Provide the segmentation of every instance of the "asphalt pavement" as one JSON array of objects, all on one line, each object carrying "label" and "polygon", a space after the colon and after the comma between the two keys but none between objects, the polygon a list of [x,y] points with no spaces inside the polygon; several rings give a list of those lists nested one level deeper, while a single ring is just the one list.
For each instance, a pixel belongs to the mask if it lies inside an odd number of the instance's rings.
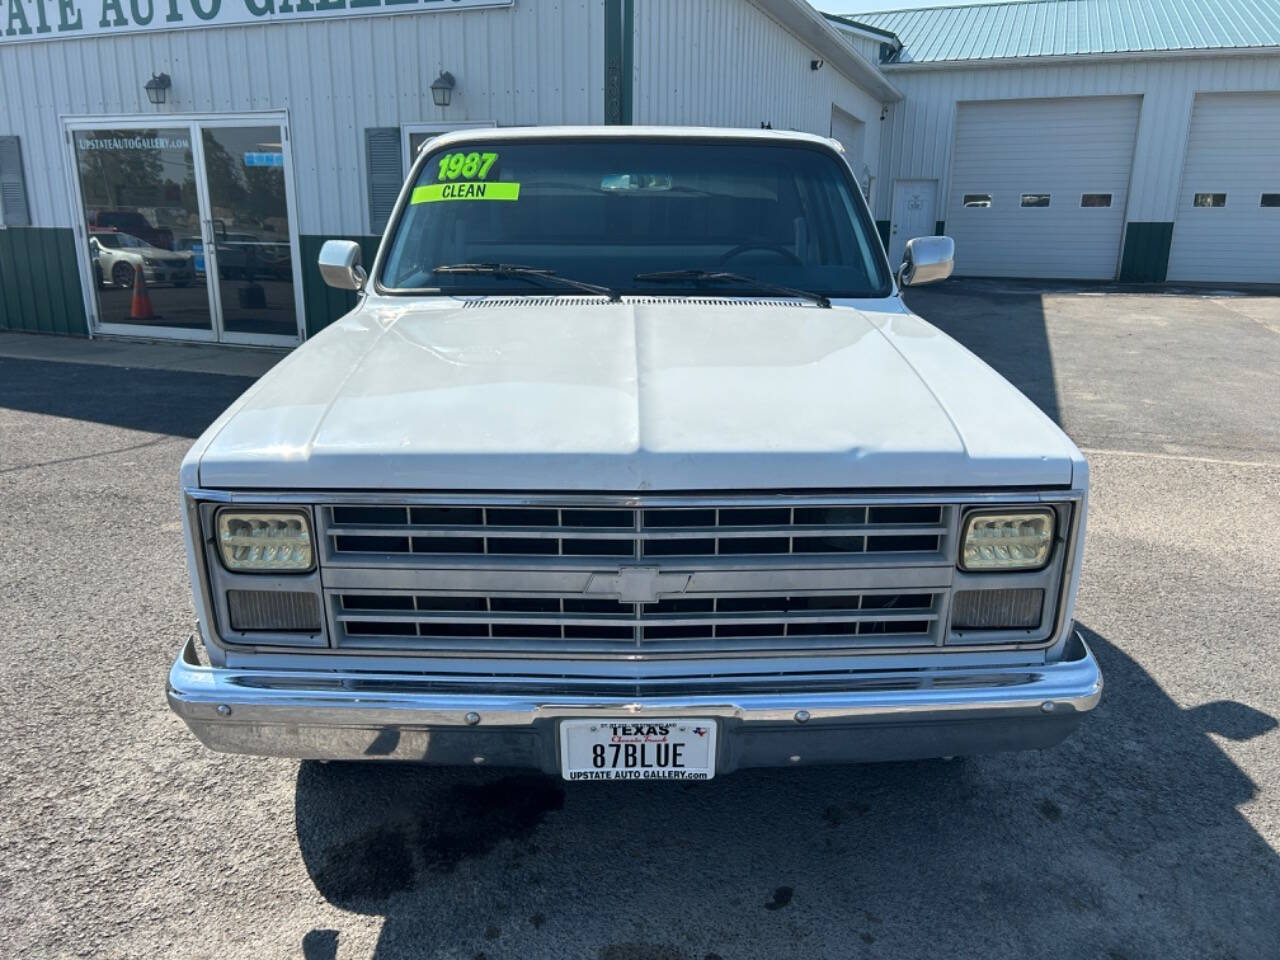
[{"label": "asphalt pavement", "polygon": [[1073,738],[1053,750],[935,762],[741,772],[706,783],[573,783],[499,770],[312,764],[208,754],[164,706],[164,676],[193,619],[180,536],[176,467],[191,441],[252,379],[206,372],[212,361],[165,369],[60,361],[57,349],[0,358],[0,805],[0,956],[30,958],[588,958],[592,960],[746,960],[750,958],[1260,958],[1280,957],[1280,680],[1276,630],[1280,611],[1280,298],[1197,293],[1151,295],[1064,286],[1044,295],[1030,285],[952,282],[910,294],[913,306],[994,364],[1062,423],[1089,455],[1094,483],[1078,619],[1107,676],[1103,703]]}]

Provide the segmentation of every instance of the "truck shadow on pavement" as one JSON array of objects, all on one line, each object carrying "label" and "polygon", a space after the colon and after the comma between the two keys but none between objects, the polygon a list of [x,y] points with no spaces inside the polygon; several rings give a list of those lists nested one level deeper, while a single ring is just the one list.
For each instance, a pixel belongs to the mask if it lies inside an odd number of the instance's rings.
[{"label": "truck shadow on pavement", "polygon": [[[296,820],[301,857],[319,893],[340,909],[385,918],[375,957],[581,957],[605,960],[701,960],[755,957],[942,957],[1273,957],[1280,938],[1280,858],[1237,809],[1255,796],[1255,786],[1212,737],[1244,742],[1276,728],[1276,719],[1235,701],[1180,709],[1139,665],[1099,635],[1083,630],[1107,677],[1103,703],[1072,739],[1053,750],[934,762],[741,772],[702,784],[574,784],[523,772],[362,764],[300,764],[296,787]],[[301,945],[307,960],[328,960],[338,954],[341,930],[310,930]]]},{"label": "truck shadow on pavement", "polygon": [[995,369],[1037,405],[1044,413],[1061,426],[1065,424],[1041,292],[1036,286],[1011,282],[995,287],[989,283],[953,279],[938,285],[909,289],[903,298],[910,309],[962,344]]},{"label": "truck shadow on pavement", "polygon": [[256,380],[251,377],[0,357],[0,407],[168,436],[195,438]]}]

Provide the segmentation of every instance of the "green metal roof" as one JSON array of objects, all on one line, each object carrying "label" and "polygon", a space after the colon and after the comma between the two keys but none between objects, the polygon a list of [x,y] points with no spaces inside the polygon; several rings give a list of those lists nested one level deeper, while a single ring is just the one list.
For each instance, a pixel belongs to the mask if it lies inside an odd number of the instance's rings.
[{"label": "green metal roof", "polygon": [[1280,0],[1025,0],[1014,2],[863,13],[847,18],[850,23],[892,32],[904,43],[896,63],[945,62],[1053,56],[1251,48],[1280,46]]}]

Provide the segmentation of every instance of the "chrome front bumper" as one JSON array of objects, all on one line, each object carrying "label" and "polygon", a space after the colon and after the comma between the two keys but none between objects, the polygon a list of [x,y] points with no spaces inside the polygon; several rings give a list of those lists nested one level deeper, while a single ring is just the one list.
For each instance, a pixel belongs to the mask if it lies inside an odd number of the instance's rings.
[{"label": "chrome front bumper", "polygon": [[645,697],[453,693],[428,676],[309,670],[220,669],[200,664],[194,640],[189,640],[171,669],[167,691],[169,705],[208,748],[222,752],[315,759],[386,759],[433,763],[530,767],[556,773],[558,721],[572,717],[655,718],[711,718],[720,724],[717,774],[747,767],[911,759],[1047,747],[1062,741],[1100,700],[1103,683],[1097,661],[1077,633],[1060,661],[1038,666],[882,671],[852,680],[839,692],[729,693]]}]

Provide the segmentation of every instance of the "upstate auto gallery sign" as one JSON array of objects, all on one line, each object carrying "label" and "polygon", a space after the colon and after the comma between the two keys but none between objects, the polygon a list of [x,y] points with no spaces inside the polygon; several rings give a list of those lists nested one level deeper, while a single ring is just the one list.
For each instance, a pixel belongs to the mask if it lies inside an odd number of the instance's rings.
[{"label": "upstate auto gallery sign", "polygon": [[224,26],[383,14],[439,12],[468,8],[511,6],[515,0],[0,0],[0,43],[26,42],[215,26]]}]

